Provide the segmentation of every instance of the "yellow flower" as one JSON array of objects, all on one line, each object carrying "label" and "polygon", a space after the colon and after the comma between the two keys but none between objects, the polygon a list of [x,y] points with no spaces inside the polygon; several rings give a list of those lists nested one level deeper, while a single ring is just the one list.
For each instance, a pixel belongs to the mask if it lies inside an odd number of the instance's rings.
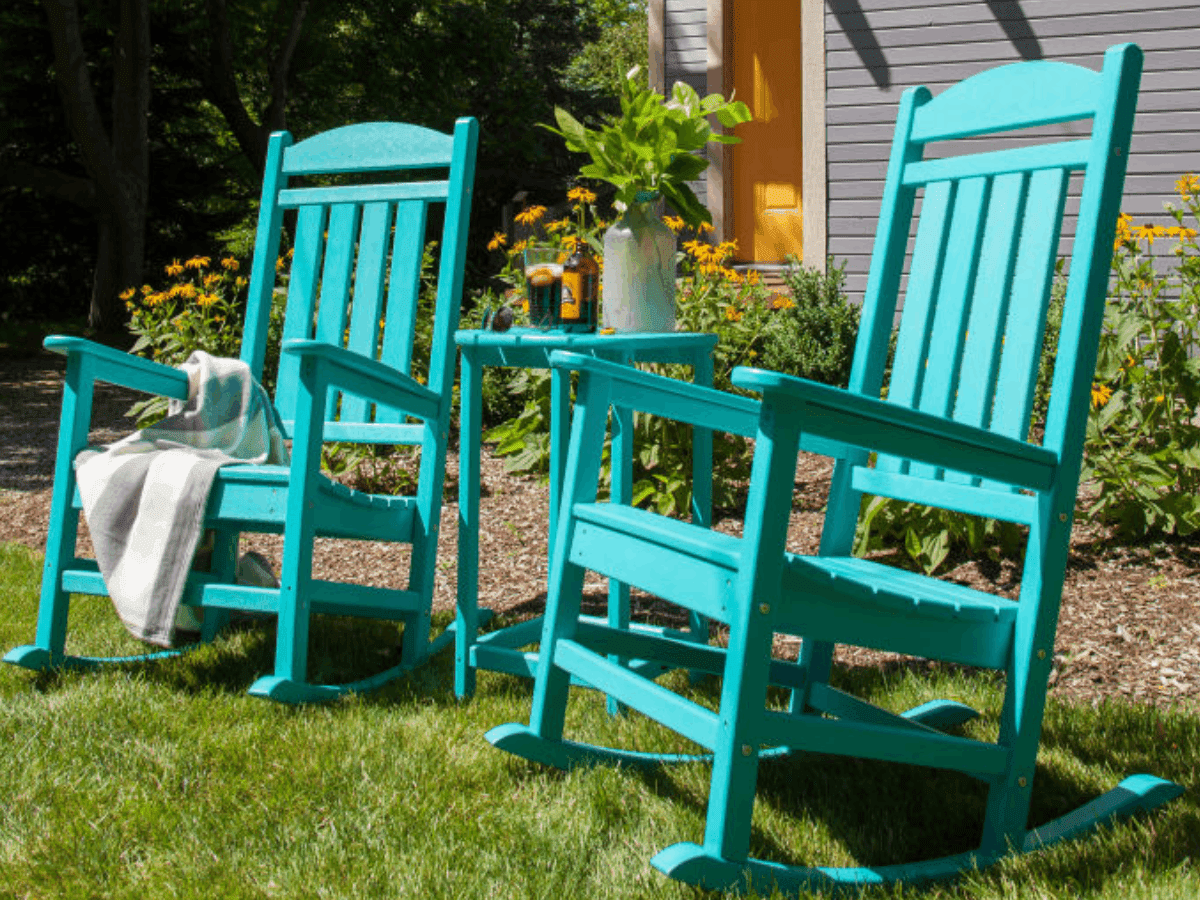
[{"label": "yellow flower", "polygon": [[519,223],[525,225],[532,225],[541,220],[544,216],[547,210],[545,206],[536,205],[527,208],[515,216],[515,220]]},{"label": "yellow flower", "polygon": [[198,270],[209,266],[211,262],[210,258],[206,256],[195,256],[191,258],[184,264],[186,268]]},{"label": "yellow flower", "polygon": [[500,232],[495,232],[492,239],[487,245],[487,249],[490,251],[495,251],[507,246],[507,236]]},{"label": "yellow flower", "polygon": [[782,310],[795,307],[794,301],[786,295],[781,293],[776,293],[771,299],[771,308],[775,310]]},{"label": "yellow flower", "polygon": [[713,227],[711,223],[705,222],[702,221],[696,228],[697,233],[705,233],[713,231]]},{"label": "yellow flower", "polygon": [[1165,394],[1160,394],[1155,397],[1155,403],[1160,403],[1164,402],[1165,398]]},{"label": "yellow flower", "polygon": [[127,301],[131,300],[135,294],[135,288],[131,287],[124,291],[119,294],[119,298],[122,300]]},{"label": "yellow flower", "polygon": [[697,239],[693,239],[684,243],[684,250],[699,263],[707,262],[713,254],[713,246]]},{"label": "yellow flower", "polygon": [[527,245],[526,241],[523,240],[516,243],[509,251],[510,255],[516,255],[524,252]]},{"label": "yellow flower", "polygon": [[147,284],[146,284],[141,287],[141,292],[144,296],[148,296],[155,293],[154,288]]},{"label": "yellow flower", "polygon": [[222,276],[217,273],[210,273],[204,277],[203,282],[206,287],[210,287],[214,284],[218,283],[221,280]]},{"label": "yellow flower", "polygon": [[177,258],[170,264],[165,267],[165,272],[168,276],[173,277],[180,275],[184,272],[184,267]]},{"label": "yellow flower", "polygon": [[719,270],[720,274],[728,281],[736,285],[742,283],[742,275],[735,270],[725,267],[721,267]]},{"label": "yellow flower", "polygon": [[1111,399],[1112,393],[1112,389],[1107,385],[1093,383],[1091,390],[1091,403],[1093,408],[1099,408],[1105,405]]},{"label": "yellow flower", "polygon": [[756,270],[750,270],[746,276],[746,283],[751,286],[758,285],[760,281],[760,273]]},{"label": "yellow flower", "polygon": [[197,305],[202,308],[206,308],[213,305],[221,300],[218,295],[211,293],[202,293],[196,300]]},{"label": "yellow flower", "polygon": [[682,218],[678,216],[668,216],[664,216],[663,221],[674,233],[678,234],[684,228],[686,224]]},{"label": "yellow flower", "polygon": [[235,272],[239,269],[240,263],[236,258],[230,257],[221,259],[221,266],[227,270]]},{"label": "yellow flower", "polygon": [[1186,201],[1194,194],[1200,193],[1200,177],[1192,173],[1186,173],[1176,183],[1176,188],[1181,198]]},{"label": "yellow flower", "polygon": [[243,276],[238,276],[235,280],[235,289],[240,289],[248,284],[248,279]]},{"label": "yellow flower", "polygon": [[597,195],[588,189],[581,187],[576,187],[569,190],[567,196],[568,200],[577,202],[583,204],[590,204],[595,203],[597,199]]},{"label": "yellow flower", "polygon": [[611,335],[615,333],[615,328],[608,327],[600,329],[599,333],[602,335]]},{"label": "yellow flower", "polygon": [[737,249],[737,242],[732,240],[719,243],[716,247],[714,255],[722,261],[735,253]]},{"label": "yellow flower", "polygon": [[725,317],[728,321],[735,322],[739,321],[742,317],[743,313],[732,306],[727,306],[725,310]]},{"label": "yellow flower", "polygon": [[178,286],[180,287],[179,294],[186,299],[191,299],[197,296],[199,292],[198,288],[194,284],[189,283]]},{"label": "yellow flower", "polygon": [[282,256],[277,259],[275,266],[277,271],[281,271],[286,267],[287,259]]},{"label": "yellow flower", "polygon": [[545,226],[547,232],[552,234],[569,227],[571,223],[569,219],[563,218],[549,223]]}]

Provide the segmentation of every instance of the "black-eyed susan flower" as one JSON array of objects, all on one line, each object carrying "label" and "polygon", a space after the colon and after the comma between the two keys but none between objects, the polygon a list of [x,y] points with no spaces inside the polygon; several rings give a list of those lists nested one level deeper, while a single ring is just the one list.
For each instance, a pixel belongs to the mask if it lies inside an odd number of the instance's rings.
[{"label": "black-eyed susan flower", "polygon": [[1111,398],[1112,394],[1112,390],[1107,384],[1099,384],[1093,383],[1091,390],[1091,404],[1093,408],[1099,408],[1104,406]]},{"label": "black-eyed susan flower", "polygon": [[186,261],[183,265],[189,269],[199,270],[208,267],[211,263],[211,258],[206,256],[195,256]]},{"label": "black-eyed susan flower", "polygon": [[536,205],[528,207],[516,215],[515,219],[519,224],[528,225],[533,225],[543,218],[547,210],[546,206]]},{"label": "black-eyed susan flower", "polygon": [[240,263],[236,258],[230,257],[221,259],[221,266],[227,270],[233,272],[239,271]]},{"label": "black-eyed susan flower", "polygon": [[590,204],[595,203],[597,199],[597,195],[586,188],[578,186],[569,190],[567,195],[568,200],[583,204]]},{"label": "black-eyed susan flower", "polygon": [[184,266],[180,263],[178,259],[174,259],[171,263],[164,267],[165,273],[170,277],[175,277],[182,274],[184,271]]},{"label": "black-eyed susan flower", "polygon": [[506,235],[500,232],[495,232],[492,238],[487,245],[487,249],[490,251],[496,251],[506,247],[508,239]]},{"label": "black-eyed susan flower", "polygon": [[1200,177],[1193,173],[1188,173],[1181,176],[1176,183],[1176,188],[1181,198],[1186,201],[1190,199],[1193,195],[1200,193]]}]

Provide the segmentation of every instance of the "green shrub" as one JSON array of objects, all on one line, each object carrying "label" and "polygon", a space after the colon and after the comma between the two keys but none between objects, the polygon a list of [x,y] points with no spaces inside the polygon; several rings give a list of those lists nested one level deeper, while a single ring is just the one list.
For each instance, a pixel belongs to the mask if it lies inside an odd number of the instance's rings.
[{"label": "green shrub", "polygon": [[[1182,205],[1165,204],[1175,226],[1134,225],[1127,215],[1120,219],[1114,255],[1115,286],[1109,299],[1093,391],[1093,406],[1087,431],[1083,477],[1097,489],[1081,513],[1110,525],[1118,538],[1137,539],[1156,534],[1188,535],[1200,528],[1200,358],[1200,251],[1195,225],[1200,222],[1200,179],[1189,173],[1176,182]],[[1176,238],[1171,266],[1161,273],[1150,256],[1153,241],[1161,237]]]},{"label": "green shrub", "polygon": [[788,258],[790,265],[784,277],[793,302],[774,315],[764,330],[761,363],[765,368],[829,384],[844,386],[848,383],[861,311],[858,306],[848,303],[845,293],[845,263],[838,267],[831,258],[826,272],[804,267],[793,256]]}]

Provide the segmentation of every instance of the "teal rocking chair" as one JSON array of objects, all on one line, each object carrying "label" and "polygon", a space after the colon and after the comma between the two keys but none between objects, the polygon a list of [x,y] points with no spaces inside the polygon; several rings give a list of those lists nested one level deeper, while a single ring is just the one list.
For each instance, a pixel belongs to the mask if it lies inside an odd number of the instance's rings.
[{"label": "teal rocking chair", "polygon": [[[591,685],[711,752],[711,782],[703,843],[677,843],[654,856],[653,865],[674,878],[712,888],[799,889],[940,879],[1085,832],[1110,818],[1158,805],[1180,792],[1172,783],[1137,774],[1071,814],[1031,830],[1027,822],[1081,461],[1081,452],[1141,68],[1141,50],[1128,44],[1108,50],[1102,72],[1048,61],[1019,63],[981,73],[934,96],[923,87],[908,90],[901,101],[849,390],[755,369],[736,369],[733,382],[763,399],[724,394],[577,356],[559,355],[554,364],[581,372],[530,723],[501,725],[487,733],[492,744],[531,760],[562,768],[600,763],[660,763],[654,755],[564,740],[565,711],[571,679]],[[979,849],[919,862],[873,867],[809,867],[750,858],[751,822],[761,758],[800,751],[956,770],[987,784]],[[752,437],[757,441],[741,538],[595,498],[609,408],[638,410]],[[885,496],[1015,522],[1029,530],[1019,599],[1013,600],[851,555],[863,495]],[[1005,694],[996,741],[979,741],[953,731],[977,713],[957,701],[934,701],[897,715],[830,685],[832,650],[837,642],[1004,672]],[[728,626],[728,647],[701,646],[579,619],[584,570],[618,579]],[[1071,177],[1083,181],[1044,437],[1030,440],[1031,409]],[[785,551],[797,458],[801,449],[837,458],[818,555],[804,556]],[[931,144],[1068,121],[1090,137],[1003,146],[963,140],[957,156],[924,155]],[[723,677],[714,711],[621,663],[642,660],[641,671],[681,668]],[[771,657],[777,633],[802,637],[796,662]],[[786,710],[767,703],[771,684],[790,691]],[[919,220],[907,267],[910,228],[919,195]],[[898,338],[888,380],[885,375],[898,310]],[[854,802],[872,803],[866,788]]]},{"label": "teal rocking chair", "polygon": [[[182,602],[204,610],[202,640],[211,640],[234,611],[273,615],[277,621],[274,673],[255,680],[249,693],[285,702],[319,701],[381,685],[423,662],[453,635],[430,641],[430,618],[455,359],[453,335],[459,316],[478,130],[475,119],[458,120],[451,135],[403,123],[367,123],[338,128],[296,143],[286,131],[271,135],[267,157],[241,356],[261,380],[277,287],[277,262],[286,216],[296,211],[275,405],[292,446],[290,466],[228,466],[219,470],[208,498],[204,524],[216,534],[210,571],[189,575]],[[116,661],[70,655],[65,651],[70,594],[107,594],[95,561],[75,558],[80,511],[72,460],[86,444],[95,380],[180,399],[188,397],[184,372],[76,338],[52,335],[44,344],[67,357],[56,472],[35,644],[10,650],[4,660],[33,670]],[[352,684],[310,684],[307,679],[310,619],[314,612],[403,622],[400,664]],[[323,441],[418,446],[420,467],[416,496],[373,495],[345,488],[320,474]],[[312,571],[314,540],[319,537],[410,544],[412,561],[404,590],[316,580]],[[284,534],[279,589],[236,584],[238,536],[246,531]],[[417,325],[423,261],[431,207],[442,216],[433,322]],[[414,362],[414,346],[422,328],[432,335],[423,383]]]}]

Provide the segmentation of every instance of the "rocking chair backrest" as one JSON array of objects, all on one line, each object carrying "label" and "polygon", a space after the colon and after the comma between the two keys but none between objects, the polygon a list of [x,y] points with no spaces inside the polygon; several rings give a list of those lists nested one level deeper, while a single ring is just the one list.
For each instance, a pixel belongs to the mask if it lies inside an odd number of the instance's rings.
[{"label": "rocking chair backrest", "polygon": [[[1082,173],[1082,190],[1043,446],[1058,453],[1070,478],[1058,486],[1063,496],[1074,499],[1099,329],[1102,323],[1120,193],[1105,187],[1123,179],[1128,146],[1113,143],[1113,134],[1129,134],[1137,90],[1119,94],[1122,73],[1140,65],[1140,54],[1129,44],[1108,50],[1102,72],[1056,62],[1022,63],[990,70],[953,86],[934,99],[925,87],[909,89],[901,101],[849,389],[879,397],[897,308],[915,201],[922,194],[887,395],[888,401],[986,428],[1006,436],[1027,440],[1067,195],[1071,177]],[[1009,486],[881,456],[870,470],[861,456],[839,475],[853,485],[830,540],[844,546],[861,491],[1030,524],[1037,514],[1036,499]],[[978,152],[979,142],[968,155],[924,159],[927,145],[1077,120],[1091,123],[1091,136]]]},{"label": "rocking chair backrest", "polygon": [[[452,340],[459,313],[473,171],[469,167],[478,131],[474,119],[461,119],[452,136],[410,124],[380,122],[346,126],[294,144],[288,132],[273,133],[269,141],[242,356],[260,378],[264,364],[285,210],[296,209],[295,231],[286,289],[287,297],[282,339],[313,339],[341,346],[414,377],[424,377],[413,369],[426,223],[431,203],[446,205],[439,248],[440,264],[427,372],[428,387],[446,398],[443,418],[447,417],[454,358]],[[414,443],[420,440],[420,426],[405,425],[401,412],[372,404],[359,397],[331,392],[327,400],[325,436],[329,440]],[[275,405],[288,428],[293,417],[299,363],[287,355],[280,364],[275,393]],[[385,183],[327,183],[339,173],[410,172],[443,169],[442,180],[390,180]],[[311,176],[303,186],[291,186],[294,178]]]}]

